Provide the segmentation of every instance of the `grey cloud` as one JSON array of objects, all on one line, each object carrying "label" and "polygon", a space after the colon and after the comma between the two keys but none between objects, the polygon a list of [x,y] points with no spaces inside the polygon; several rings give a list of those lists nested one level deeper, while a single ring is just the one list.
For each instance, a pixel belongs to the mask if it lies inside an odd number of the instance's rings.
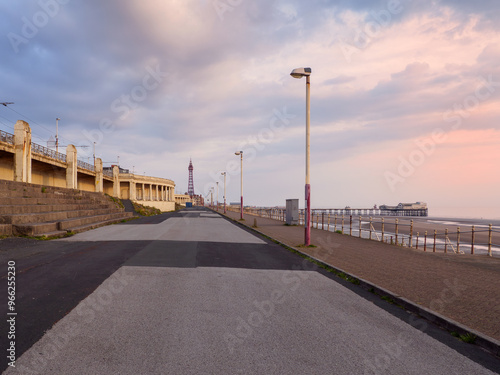
[{"label": "grey cloud", "polygon": [[[306,41],[329,20],[339,22],[338,14],[343,10],[366,12],[385,9],[387,1],[245,1],[220,20],[210,1],[204,3],[192,2],[187,15],[164,14],[165,25],[180,17],[199,26],[197,31],[189,29],[189,23],[180,29],[166,28],[163,35],[156,33],[154,26],[137,15],[132,2],[72,0],[16,54],[5,36],[9,31],[20,30],[22,16],[30,17],[39,9],[35,2],[21,1],[8,6],[0,5],[2,67],[0,71],[4,100],[14,101],[16,109],[49,129],[54,129],[55,116],[61,117],[62,135],[75,142],[82,142],[82,130],[95,131],[103,118],[112,120],[116,129],[113,133],[105,136],[104,145],[116,150],[120,148],[133,155],[161,152],[167,147],[176,152],[191,152],[204,140],[218,138],[244,141],[267,126],[273,109],[287,106],[298,118],[290,124],[290,128],[303,126],[303,99],[291,95],[289,86],[270,83],[239,83],[241,87],[222,89],[224,82],[241,74],[239,65],[252,59],[265,59],[291,42]],[[468,87],[453,79],[454,71],[447,75],[433,75],[431,66],[414,62],[371,89],[360,90],[352,94],[336,93],[313,101],[313,119],[319,125],[340,121],[356,120],[366,125],[362,131],[336,133],[335,137],[317,140],[320,147],[333,147],[341,153],[365,142],[373,142],[390,137],[403,139],[433,126],[441,120],[428,121],[423,128],[403,126],[400,122],[406,117],[426,111],[430,113],[444,111],[442,99],[421,91],[422,87],[449,87],[451,98],[444,102],[447,107],[468,94]],[[141,83],[148,66],[158,66],[170,75],[125,118],[111,108],[112,103]],[[457,14],[465,17],[470,8],[487,19],[487,7],[482,4],[443,1],[433,8],[428,5],[405,2],[404,17],[412,17],[421,12],[439,11],[439,4],[453,6]],[[470,75],[497,73],[498,52],[493,46],[484,51]],[[266,148],[262,155],[303,149],[302,142],[293,140],[288,144],[279,144]],[[326,81],[325,85],[338,85],[356,81],[356,76],[339,75]],[[0,114],[15,122],[18,115],[1,110]],[[37,134],[47,138],[51,132],[34,126]],[[289,5],[296,11],[296,17],[283,11],[283,5]],[[309,58],[298,51],[290,58],[294,61]],[[228,143],[228,150],[235,146]]]}]

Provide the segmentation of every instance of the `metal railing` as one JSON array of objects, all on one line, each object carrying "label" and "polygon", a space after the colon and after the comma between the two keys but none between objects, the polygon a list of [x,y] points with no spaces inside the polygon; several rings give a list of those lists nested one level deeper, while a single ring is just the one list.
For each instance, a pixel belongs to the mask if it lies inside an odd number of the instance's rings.
[{"label": "metal railing", "polygon": [[14,145],[14,135],[0,130],[0,141],[13,145]]},{"label": "metal railing", "polygon": [[88,170],[94,172],[95,170],[94,166],[81,160],[77,160],[77,166],[83,169]]},{"label": "metal railing", "polygon": [[[36,154],[45,156],[66,163],[67,159],[66,155],[56,151],[44,146],[32,142],[31,147],[32,152]],[[0,142],[8,143],[9,144],[14,145],[14,135],[0,130]],[[92,165],[81,160],[77,160],[77,166],[83,169],[95,172],[95,167]],[[114,172],[105,170],[103,174],[112,178]]]},{"label": "metal railing", "polygon": [[[429,230],[417,233],[414,229],[414,220],[404,223],[398,219],[379,217],[375,218],[349,215],[332,215],[325,210],[311,210],[311,227],[318,229],[377,241],[431,252],[438,252],[461,254],[483,254],[500,256],[500,245],[498,241],[500,237],[500,228],[485,224],[473,225],[466,228],[457,225],[455,231],[451,231],[442,225],[440,230]],[[281,221],[286,221],[286,210],[278,208],[244,208],[244,213]],[[304,210],[299,210],[299,225],[304,225]],[[240,212],[239,206],[227,206],[227,211]]]},{"label": "metal railing", "polygon": [[64,162],[66,162],[66,155],[58,152],[51,149],[35,143],[32,143],[31,148],[33,153],[49,157],[53,159],[58,160]]},{"label": "metal railing", "polygon": [[103,170],[103,175],[105,175],[109,177],[113,178],[113,171],[111,170]]}]

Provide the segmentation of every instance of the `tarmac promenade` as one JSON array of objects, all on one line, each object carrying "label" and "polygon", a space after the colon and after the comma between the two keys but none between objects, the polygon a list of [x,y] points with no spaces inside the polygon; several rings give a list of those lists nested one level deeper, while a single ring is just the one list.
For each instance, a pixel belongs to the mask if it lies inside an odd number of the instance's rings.
[{"label": "tarmac promenade", "polygon": [[[299,247],[304,241],[304,226],[287,226],[281,221],[244,214],[244,225],[252,226],[257,219],[257,230],[326,263],[383,288],[393,293],[431,310],[495,339],[500,341],[500,259],[479,255],[464,255],[435,253],[401,247],[316,229],[312,229],[311,243],[318,247],[310,248]],[[240,219],[240,213],[227,211],[227,216],[235,220]]]},{"label": "tarmac promenade", "polygon": [[[500,373],[500,359],[474,345],[464,343],[446,332],[365,290],[330,273],[280,245],[207,209],[195,207],[181,211],[104,227],[59,240],[45,241],[10,239],[0,241],[0,261],[3,268],[10,261],[16,264],[16,349],[15,368],[6,363],[6,321],[1,326],[2,371],[6,374],[192,374],[417,374],[463,374],[488,375]],[[362,262],[370,265],[362,276],[367,277],[370,269],[386,268],[375,272],[381,280],[393,280],[392,268],[427,268],[403,255],[407,250],[395,248],[390,256],[378,255],[378,248],[367,246],[369,253],[356,253],[343,242],[348,238],[326,237],[322,242],[314,231],[314,242],[324,244],[313,250],[330,254],[344,268],[352,262],[354,273],[363,273]],[[448,305],[460,306],[472,285],[461,282],[469,277],[450,273],[446,278],[430,274],[436,281],[434,294],[448,312]],[[269,230],[282,239],[298,246],[301,228],[268,223]],[[493,265],[472,260],[461,264],[485,272],[495,272]],[[415,277],[398,274],[398,284],[405,284],[409,291]],[[431,257],[433,261],[452,264],[451,258]],[[340,255],[339,250],[355,254],[352,261]],[[259,229],[264,230],[267,224],[258,219]],[[420,292],[424,301],[429,290]]]}]

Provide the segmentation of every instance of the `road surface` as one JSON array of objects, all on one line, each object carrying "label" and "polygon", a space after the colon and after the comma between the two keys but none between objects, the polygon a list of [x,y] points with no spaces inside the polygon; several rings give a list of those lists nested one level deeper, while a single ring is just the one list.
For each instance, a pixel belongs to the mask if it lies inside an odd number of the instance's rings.
[{"label": "road surface", "polygon": [[[245,230],[216,214],[204,209],[194,208],[101,228],[60,240],[36,242],[24,239],[0,240],[0,258],[6,274],[8,260],[15,262],[16,278],[15,369],[2,357],[2,369],[7,374],[348,374],[492,374],[500,369],[498,359],[472,345],[463,343],[430,325],[360,289],[329,274],[284,248]],[[7,325],[2,325],[1,348],[5,354]],[[4,294],[2,300],[6,301],[7,281],[3,276]]]}]

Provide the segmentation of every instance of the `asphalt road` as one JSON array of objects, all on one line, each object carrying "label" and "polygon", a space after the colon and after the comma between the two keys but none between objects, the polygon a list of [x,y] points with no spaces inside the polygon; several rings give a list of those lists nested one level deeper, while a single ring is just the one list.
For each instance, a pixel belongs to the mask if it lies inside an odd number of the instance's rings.
[{"label": "asphalt road", "polygon": [[0,240],[1,292],[4,318],[1,326],[0,350],[7,354],[7,261],[15,261],[16,281],[15,368],[10,368],[5,354],[1,358],[1,369],[7,374],[349,374],[492,374],[500,370],[500,361],[474,346],[460,342],[451,336],[366,292],[329,274],[282,247],[248,232],[216,214],[204,209],[195,208],[97,229],[60,240],[38,241],[23,239]]}]

